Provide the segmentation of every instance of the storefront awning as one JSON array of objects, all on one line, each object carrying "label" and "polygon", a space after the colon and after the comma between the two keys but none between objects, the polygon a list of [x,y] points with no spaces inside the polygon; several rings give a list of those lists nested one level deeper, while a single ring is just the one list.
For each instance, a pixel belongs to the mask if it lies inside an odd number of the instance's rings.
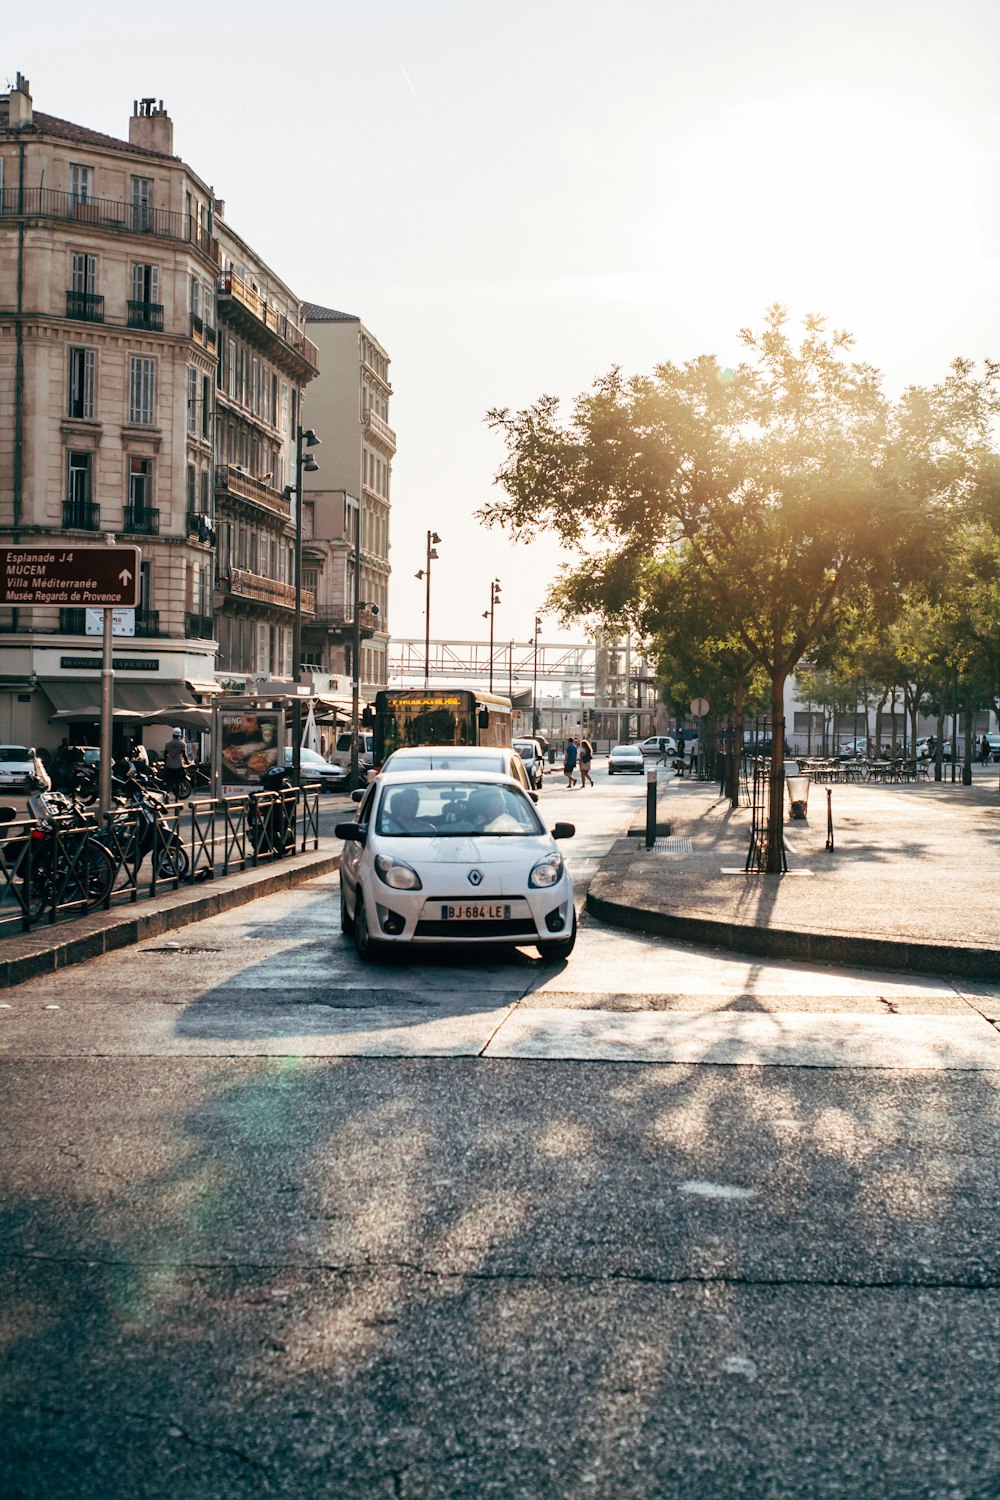
[{"label": "storefront awning", "polygon": [[[184,681],[163,681],[152,683],[122,682],[116,679],[114,685],[112,717],[116,721],[130,720],[138,723],[148,715],[176,708],[194,706],[190,691]],[[74,723],[97,722],[101,719],[99,682],[61,679],[41,679],[41,685],[55,710],[49,721],[53,723]]]}]

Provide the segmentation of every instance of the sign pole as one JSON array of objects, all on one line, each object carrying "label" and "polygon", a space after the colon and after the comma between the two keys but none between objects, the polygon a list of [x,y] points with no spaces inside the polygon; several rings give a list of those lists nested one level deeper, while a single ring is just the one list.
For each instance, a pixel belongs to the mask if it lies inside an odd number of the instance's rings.
[{"label": "sign pole", "polygon": [[111,807],[113,699],[113,616],[111,608],[105,607],[103,611],[103,639],[101,683],[100,805],[103,817],[107,815]]}]

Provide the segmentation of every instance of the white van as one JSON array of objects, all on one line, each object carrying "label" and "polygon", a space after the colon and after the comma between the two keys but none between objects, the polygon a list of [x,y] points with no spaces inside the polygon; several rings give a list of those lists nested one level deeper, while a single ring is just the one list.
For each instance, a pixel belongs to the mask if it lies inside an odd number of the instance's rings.
[{"label": "white van", "polygon": [[[329,758],[331,763],[340,765],[346,769],[350,770],[353,735],[349,730],[338,734]],[[359,737],[359,750],[358,754],[359,764],[364,770],[373,767],[373,733],[362,731]]]}]

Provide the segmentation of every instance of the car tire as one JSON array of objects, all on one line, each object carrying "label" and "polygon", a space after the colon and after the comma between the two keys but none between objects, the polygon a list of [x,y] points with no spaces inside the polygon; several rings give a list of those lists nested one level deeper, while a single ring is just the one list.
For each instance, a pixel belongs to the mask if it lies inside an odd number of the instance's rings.
[{"label": "car tire", "polygon": [[576,915],[574,910],[572,931],[567,937],[550,941],[540,942],[536,945],[540,957],[544,960],[563,960],[569,957],[574,948],[577,935],[577,924]]},{"label": "car tire", "polygon": [[354,923],[347,910],[343,878],[341,878],[340,891],[340,924],[341,932],[349,936],[353,934],[354,928]]},{"label": "car tire", "polygon": [[369,929],[366,908],[359,892],[356,897],[356,904],[353,922],[353,934],[355,946],[358,956],[364,963],[378,959],[380,945],[373,940]]},{"label": "car tire", "polygon": [[609,766],[608,769],[608,775],[609,777],[615,774],[613,768]]}]

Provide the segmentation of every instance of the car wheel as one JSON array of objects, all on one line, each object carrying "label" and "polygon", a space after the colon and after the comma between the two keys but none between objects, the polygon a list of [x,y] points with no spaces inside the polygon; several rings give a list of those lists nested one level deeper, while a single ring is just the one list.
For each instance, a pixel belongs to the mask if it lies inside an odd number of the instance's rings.
[{"label": "car wheel", "polygon": [[609,777],[615,774],[614,770],[613,768],[609,766],[608,769],[608,773]]},{"label": "car wheel", "polygon": [[577,935],[577,926],[576,915],[574,910],[572,931],[567,937],[551,941],[539,942],[536,947],[542,959],[549,960],[561,960],[569,957],[574,948]]},{"label": "car wheel", "polygon": [[378,958],[379,946],[372,938],[369,929],[367,915],[362,898],[359,892],[356,898],[356,905],[353,923],[353,933],[356,950],[359,958],[363,961],[370,961]]},{"label": "car wheel", "polygon": [[354,923],[347,910],[343,879],[341,877],[340,892],[340,925],[342,933],[349,935],[353,933],[354,927]]}]

